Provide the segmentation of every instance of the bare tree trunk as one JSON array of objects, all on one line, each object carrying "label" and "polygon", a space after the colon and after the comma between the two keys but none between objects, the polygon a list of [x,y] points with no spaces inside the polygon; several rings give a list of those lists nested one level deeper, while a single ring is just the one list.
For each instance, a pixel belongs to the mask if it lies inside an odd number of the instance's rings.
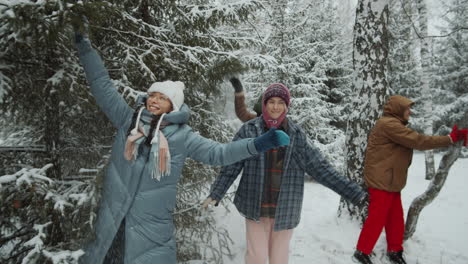
[{"label": "bare tree trunk", "polygon": [[[425,192],[413,200],[413,201],[408,211],[406,224],[405,229],[405,234],[404,239],[406,240],[412,237],[415,232],[420,213],[423,209],[435,199],[444,185],[445,181],[447,178],[450,169],[454,163],[460,155],[463,142],[462,140],[456,144],[450,146],[448,152],[443,156],[436,174],[434,176]],[[468,113],[466,113],[463,120],[458,123],[463,127],[468,127]]]},{"label": "bare tree trunk", "polygon": [[[428,21],[427,6],[425,0],[418,0],[417,3],[419,30],[418,34],[420,45],[420,54],[419,73],[422,92],[424,127],[424,134],[429,135],[433,135],[433,122],[432,118],[433,114],[433,106],[432,95],[429,83],[430,69],[430,60],[428,32]],[[434,154],[434,150],[427,150],[425,153],[426,177],[429,180],[433,178],[435,173]]]},{"label": "bare tree trunk", "polygon": [[52,69],[55,56],[53,51],[49,49],[46,54],[47,56],[44,65],[42,66],[45,72],[44,74],[46,82],[45,81],[44,99],[46,111],[44,135],[45,144],[49,162],[55,166],[47,171],[48,177],[55,179],[59,179],[61,177],[61,168],[59,160],[60,125],[60,108],[59,106],[60,102],[57,87],[54,87],[53,83],[48,81],[56,72]]},{"label": "bare tree trunk", "polygon": [[[347,126],[346,139],[346,161],[347,165],[346,172],[347,177],[357,182],[363,183],[363,172],[365,151],[367,144],[367,138],[368,134],[379,117],[382,111],[388,84],[386,79],[389,36],[388,24],[389,4],[389,0],[359,0],[356,11],[356,17],[354,29],[353,52],[354,79],[353,86],[355,93]],[[339,215],[346,209],[352,218],[357,218],[364,219],[367,213],[365,205],[359,208],[342,199],[339,209]]]}]

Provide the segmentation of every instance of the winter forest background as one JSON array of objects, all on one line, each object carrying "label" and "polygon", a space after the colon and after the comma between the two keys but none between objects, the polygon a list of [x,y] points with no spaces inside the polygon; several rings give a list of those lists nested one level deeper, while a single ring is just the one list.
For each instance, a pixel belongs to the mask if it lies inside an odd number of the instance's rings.
[{"label": "winter forest background", "polygon": [[[74,263],[82,253],[81,248],[91,238],[103,174],[115,130],[94,103],[72,43],[74,27],[84,28],[81,15],[88,17],[90,39],[103,58],[115,84],[130,104],[155,81],[180,80],[186,84],[186,102],[192,109],[190,124],[205,137],[228,143],[241,124],[235,117],[233,106],[233,90],[227,79],[238,75],[244,85],[249,107],[253,105],[264,89],[271,83],[282,82],[290,88],[293,97],[289,116],[303,127],[310,138],[341,172],[360,182],[365,140],[388,95],[401,94],[416,101],[410,127],[426,134],[447,135],[454,123],[468,126],[468,1],[403,0],[273,0],[158,0],[86,1],[0,0],[0,239],[0,263]],[[178,201],[175,215],[179,262],[202,259],[208,263],[221,263],[223,255],[231,255],[232,241],[227,230],[214,227],[215,217],[198,209],[219,168],[204,166],[189,159],[178,189]],[[431,152],[426,153],[426,176],[436,188],[419,200],[431,200],[442,187],[451,165],[460,155],[460,146],[445,151],[447,159],[436,171]],[[366,208],[354,208],[343,201],[337,209],[340,216],[360,221]],[[415,231],[407,226],[407,235]]]}]

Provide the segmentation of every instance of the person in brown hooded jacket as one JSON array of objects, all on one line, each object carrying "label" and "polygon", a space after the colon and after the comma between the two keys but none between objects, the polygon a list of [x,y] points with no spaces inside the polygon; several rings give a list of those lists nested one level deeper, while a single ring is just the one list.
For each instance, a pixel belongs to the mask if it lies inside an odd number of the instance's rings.
[{"label": "person in brown hooded jacket", "polygon": [[407,171],[412,161],[413,149],[424,150],[445,147],[466,137],[467,130],[457,130],[456,124],[449,136],[429,136],[420,134],[406,126],[411,113],[410,107],[415,103],[402,96],[396,95],[390,97],[384,108],[384,114],[376,123],[369,136],[367,145],[364,169],[364,177],[369,193],[368,215],[360,234],[353,260],[362,263],[368,264],[372,262],[369,256],[373,249],[384,227],[386,232],[387,246],[387,255],[392,263],[406,263],[403,257],[404,218],[400,192],[405,187],[407,178]]}]

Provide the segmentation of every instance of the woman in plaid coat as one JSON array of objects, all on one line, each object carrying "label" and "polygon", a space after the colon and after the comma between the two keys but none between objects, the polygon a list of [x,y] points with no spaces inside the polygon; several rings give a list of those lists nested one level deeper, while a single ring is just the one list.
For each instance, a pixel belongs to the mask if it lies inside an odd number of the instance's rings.
[{"label": "woman in plaid coat", "polygon": [[290,136],[290,144],[285,147],[276,148],[228,166],[223,167],[220,174],[213,184],[208,198],[204,203],[204,207],[211,203],[218,204],[242,170],[242,177],[236,192],[234,203],[238,210],[246,219],[246,231],[247,249],[245,260],[247,264],[265,264],[268,259],[270,264],[288,263],[289,244],[292,234],[292,230],[299,224],[303,199],[304,183],[304,176],[306,172],[318,182],[333,190],[344,198],[357,204],[365,200],[366,192],[356,183],[342,176],[326,161],[317,148],[313,146],[302,129],[286,117],[290,101],[290,96],[288,88],[282,84],[277,83],[269,86],[264,93],[262,99],[262,115],[246,122],[234,137],[234,141],[261,135],[271,128],[276,128],[282,130]]}]

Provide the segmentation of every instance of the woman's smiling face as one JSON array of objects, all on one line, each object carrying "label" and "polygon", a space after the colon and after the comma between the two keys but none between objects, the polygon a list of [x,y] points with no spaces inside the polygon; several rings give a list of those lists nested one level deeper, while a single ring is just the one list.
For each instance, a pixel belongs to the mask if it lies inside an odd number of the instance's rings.
[{"label": "woman's smiling face", "polygon": [[278,97],[272,97],[268,99],[266,103],[265,108],[270,117],[274,119],[277,119],[285,112],[286,108],[286,104],[284,100],[282,98]]},{"label": "woman's smiling face", "polygon": [[146,102],[146,107],[148,111],[155,115],[160,115],[164,113],[168,113],[172,111],[172,104],[168,97],[163,94],[158,92],[153,92],[155,93],[150,93]]}]

